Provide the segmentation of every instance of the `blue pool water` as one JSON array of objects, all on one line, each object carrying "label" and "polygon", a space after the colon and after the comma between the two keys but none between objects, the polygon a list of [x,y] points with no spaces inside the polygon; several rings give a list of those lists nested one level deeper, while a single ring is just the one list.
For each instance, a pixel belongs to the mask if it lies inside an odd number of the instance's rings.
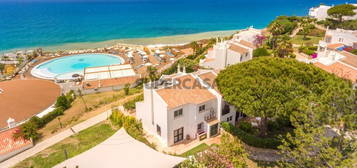
[{"label": "blue pool water", "polygon": [[323,3],[328,4],[356,3],[357,0],[0,0],[0,51],[25,47],[39,47],[78,42],[94,42],[114,39],[155,37],[162,36],[182,34],[188,34],[211,31],[226,30],[233,30],[245,28],[252,25],[258,28],[262,28],[266,26],[276,17],[280,15],[307,15],[309,8]]},{"label": "blue pool water", "polygon": [[41,64],[34,69],[42,71],[44,70],[49,72],[53,74],[59,75],[63,74],[76,72],[81,71],[88,67],[103,66],[117,64],[121,64],[123,60],[119,57],[107,54],[78,54],[80,55],[75,55],[63,57],[51,60],[42,64]]}]

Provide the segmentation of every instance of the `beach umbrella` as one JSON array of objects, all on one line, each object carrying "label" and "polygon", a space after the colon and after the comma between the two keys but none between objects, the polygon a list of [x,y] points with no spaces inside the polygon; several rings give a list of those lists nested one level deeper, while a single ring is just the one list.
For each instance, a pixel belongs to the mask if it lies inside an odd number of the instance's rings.
[{"label": "beach umbrella", "polygon": [[81,76],[78,74],[73,74],[72,76],[73,78],[77,78]]}]

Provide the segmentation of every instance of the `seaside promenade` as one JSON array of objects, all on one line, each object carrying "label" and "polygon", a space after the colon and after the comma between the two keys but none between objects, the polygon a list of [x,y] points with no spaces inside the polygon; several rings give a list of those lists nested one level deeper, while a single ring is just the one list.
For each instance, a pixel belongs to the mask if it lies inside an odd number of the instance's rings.
[{"label": "seaside promenade", "polygon": [[[24,160],[29,157],[30,157],[55,144],[74,134],[97,124],[108,119],[112,112],[111,110],[108,110],[98,115],[80,123],[55,135],[35,145],[34,147],[27,150],[5,161],[0,163],[0,167],[3,168],[11,167]],[[71,129],[72,127],[73,131]]]}]

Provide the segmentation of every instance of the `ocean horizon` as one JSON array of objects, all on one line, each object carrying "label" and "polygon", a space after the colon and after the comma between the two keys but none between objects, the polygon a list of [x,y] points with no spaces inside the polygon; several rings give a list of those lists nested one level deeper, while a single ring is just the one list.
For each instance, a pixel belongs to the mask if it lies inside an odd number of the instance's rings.
[{"label": "ocean horizon", "polygon": [[122,39],[132,39],[153,38],[167,36],[194,34],[206,32],[234,30],[243,29],[253,25],[256,28],[264,28],[276,17],[282,15],[290,15],[303,16],[308,14],[308,9],[321,3],[330,5],[346,3],[346,1],[338,0],[323,0],[319,1],[303,0],[292,0],[288,1],[282,0],[222,0],[218,1],[208,0],[205,1],[201,0],[192,1],[184,0],[179,1],[175,0],[150,0],[132,1],[128,0],[122,1],[106,1],[108,2],[87,1],[73,2],[69,0],[62,2],[48,0],[39,2],[18,0],[14,1],[8,0],[0,0],[0,52],[3,51],[24,48],[46,47],[57,46],[64,46],[68,44],[85,43],[94,43],[98,42]]}]

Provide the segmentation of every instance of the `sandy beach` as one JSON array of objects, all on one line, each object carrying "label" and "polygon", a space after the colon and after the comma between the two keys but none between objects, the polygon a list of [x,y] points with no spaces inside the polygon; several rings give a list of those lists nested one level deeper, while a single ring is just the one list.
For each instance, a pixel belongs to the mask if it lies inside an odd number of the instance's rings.
[{"label": "sandy beach", "polygon": [[[216,31],[206,32],[194,34],[176,35],[172,36],[167,36],[148,38],[139,38],[121,39],[117,39],[105,41],[95,42],[91,42],[69,43],[57,45],[47,46],[40,47],[47,51],[71,50],[80,49],[89,49],[96,48],[109,47],[119,43],[122,44],[145,45],[170,45],[183,44],[191,42],[197,40],[212,38],[219,37],[229,36],[233,34],[239,30],[230,30],[228,31]],[[39,47],[32,47],[30,48],[21,48],[8,51],[0,51],[0,53],[10,52],[10,51],[30,49]]]}]

